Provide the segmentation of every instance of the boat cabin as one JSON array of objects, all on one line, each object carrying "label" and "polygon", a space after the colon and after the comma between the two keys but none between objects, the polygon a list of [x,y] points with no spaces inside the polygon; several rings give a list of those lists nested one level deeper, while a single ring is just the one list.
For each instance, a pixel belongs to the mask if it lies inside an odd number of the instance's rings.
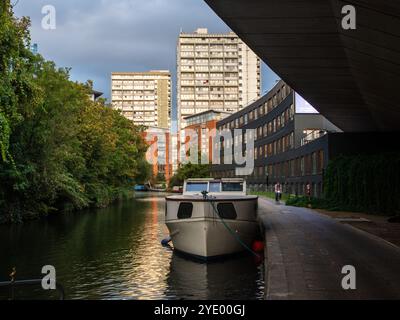
[{"label": "boat cabin", "polygon": [[224,179],[202,178],[198,178],[194,179],[187,179],[184,184],[183,191],[183,195],[196,195],[200,194],[204,191],[208,192],[209,195],[246,195],[246,183],[244,179],[236,178]]}]

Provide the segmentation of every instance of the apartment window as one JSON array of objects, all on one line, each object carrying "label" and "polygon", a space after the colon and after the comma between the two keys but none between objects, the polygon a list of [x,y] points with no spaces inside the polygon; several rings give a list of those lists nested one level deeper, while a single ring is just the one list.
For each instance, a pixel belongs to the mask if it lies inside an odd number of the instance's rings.
[{"label": "apartment window", "polygon": [[324,151],[322,150],[321,149],[318,153],[318,174],[321,174],[323,170],[324,166]]},{"label": "apartment window", "polygon": [[295,112],[295,108],[293,104],[290,106],[290,120],[293,120]]},{"label": "apartment window", "polygon": [[294,159],[290,161],[290,176],[293,176],[291,177],[295,176],[295,161]]},{"label": "apartment window", "polygon": [[262,126],[261,126],[257,128],[257,137],[258,139],[262,138]]},{"label": "apartment window", "polygon": [[301,157],[300,160],[300,175],[303,176],[305,175],[305,161],[304,157]]},{"label": "apartment window", "polygon": [[315,152],[313,153],[312,154],[312,175],[316,175],[317,173],[317,153]]},{"label": "apartment window", "polygon": [[261,166],[257,169],[259,169],[259,177],[263,177],[264,173],[263,175],[264,167]]}]

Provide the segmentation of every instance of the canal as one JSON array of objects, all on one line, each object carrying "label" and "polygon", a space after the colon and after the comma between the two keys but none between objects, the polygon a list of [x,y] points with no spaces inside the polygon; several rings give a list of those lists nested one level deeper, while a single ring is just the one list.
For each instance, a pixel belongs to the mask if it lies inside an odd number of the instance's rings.
[{"label": "canal", "polygon": [[[263,299],[264,291],[264,278],[263,265],[257,264],[253,257],[247,255],[207,264],[197,262],[175,254],[172,249],[160,246],[160,242],[168,233],[164,223],[164,214],[165,204],[163,196],[144,194],[106,208],[54,216],[44,220],[28,222],[22,225],[0,226],[0,281],[8,281],[12,268],[17,267],[17,280],[37,278],[41,278],[41,270],[44,265],[53,265],[56,269],[58,282],[64,286],[67,299]],[[37,287],[14,290],[15,299],[48,299],[57,297],[54,293],[50,294]],[[0,299],[7,299],[11,296],[10,289],[0,288]]]}]

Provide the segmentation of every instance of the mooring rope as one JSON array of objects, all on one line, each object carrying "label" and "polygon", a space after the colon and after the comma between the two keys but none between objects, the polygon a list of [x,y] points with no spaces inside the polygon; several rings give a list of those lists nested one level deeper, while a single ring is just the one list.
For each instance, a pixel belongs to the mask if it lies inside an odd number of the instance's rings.
[{"label": "mooring rope", "polygon": [[243,242],[236,232],[233,231],[226,223],[222,217],[221,217],[212,200],[207,194],[203,194],[204,199],[208,200],[216,214],[219,218],[224,226],[239,243],[248,251],[258,258],[260,258],[260,255],[252,250],[252,249]]}]

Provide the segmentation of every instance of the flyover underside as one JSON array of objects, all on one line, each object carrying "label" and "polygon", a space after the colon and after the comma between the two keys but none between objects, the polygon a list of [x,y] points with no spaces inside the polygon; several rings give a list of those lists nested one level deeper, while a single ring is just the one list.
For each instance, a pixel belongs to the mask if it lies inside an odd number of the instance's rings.
[{"label": "flyover underside", "polygon": [[[286,82],[299,93],[333,123],[345,131],[382,131],[399,130],[400,114],[398,95],[400,80],[400,1],[388,0],[352,0],[348,1],[332,0],[205,0],[209,5],[254,51],[265,62]],[[341,27],[342,7],[349,4],[356,8],[356,30],[345,30]]]}]

